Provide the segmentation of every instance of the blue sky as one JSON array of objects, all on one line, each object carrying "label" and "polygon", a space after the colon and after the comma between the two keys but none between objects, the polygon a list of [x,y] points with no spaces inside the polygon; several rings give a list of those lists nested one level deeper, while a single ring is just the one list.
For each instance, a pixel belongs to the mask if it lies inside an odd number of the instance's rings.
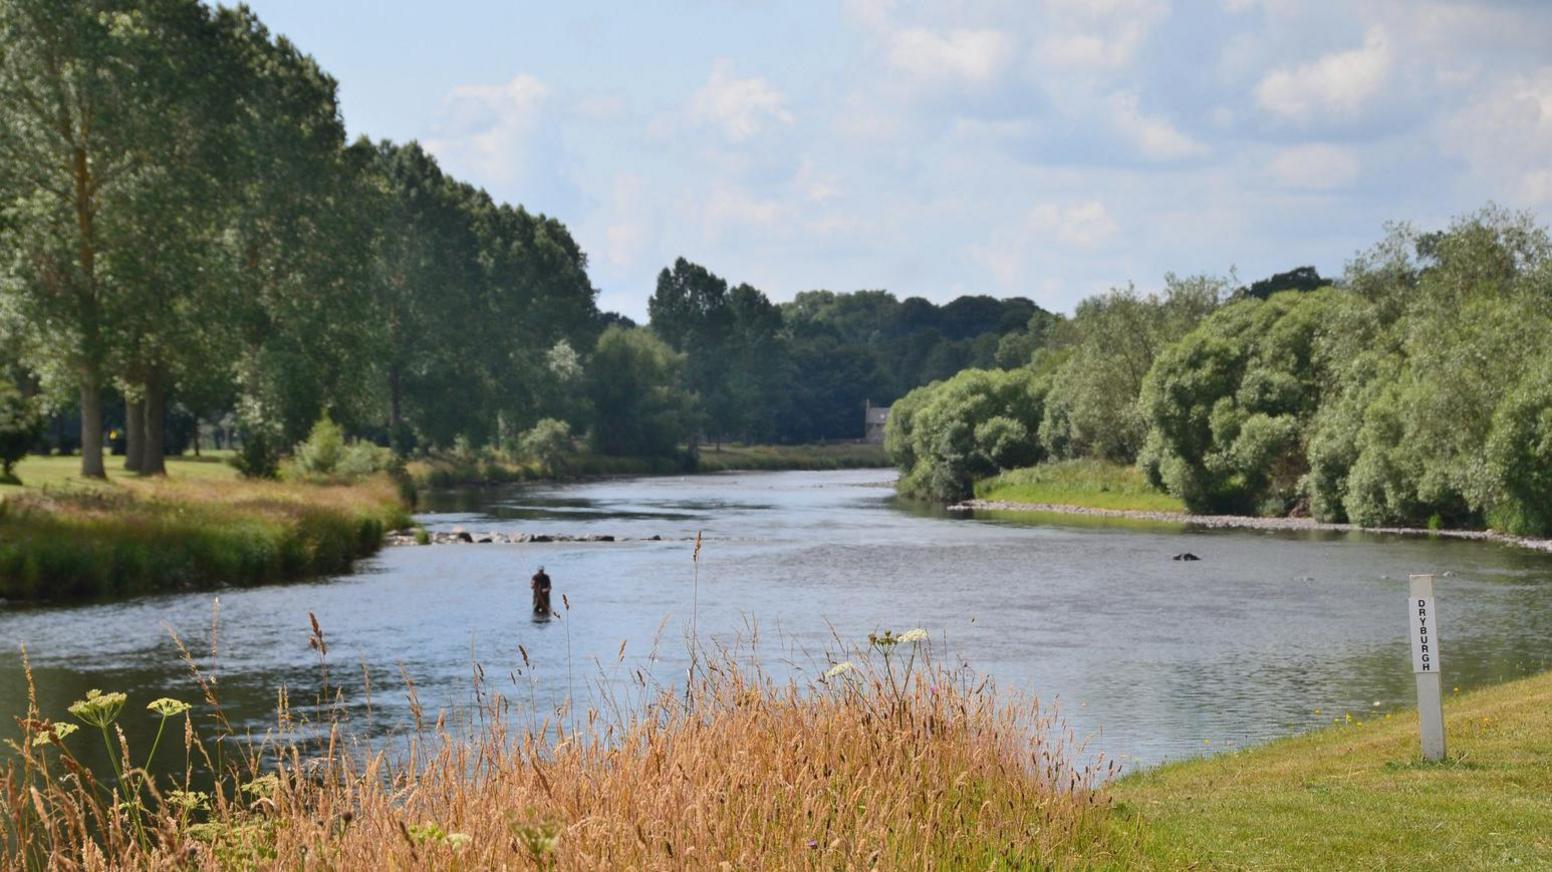
[{"label": "blue sky", "polygon": [[1552,2],[1497,2],[1225,0],[1061,0],[819,3],[794,0],[530,3],[460,0],[431,4],[350,0],[254,0],[249,5],[337,76],[350,133],[423,142],[450,172],[504,199],[563,219],[588,253],[601,305],[643,319],[656,272],[681,254],[783,301],[801,290],[881,288],[940,301],[965,293],[1027,296],[1056,311],[1111,286],[1159,287],[1165,273],[1236,273],[1244,282],[1306,262],[1332,274],[1395,219],[1436,227],[1491,200],[1547,218],[1552,209]]}]

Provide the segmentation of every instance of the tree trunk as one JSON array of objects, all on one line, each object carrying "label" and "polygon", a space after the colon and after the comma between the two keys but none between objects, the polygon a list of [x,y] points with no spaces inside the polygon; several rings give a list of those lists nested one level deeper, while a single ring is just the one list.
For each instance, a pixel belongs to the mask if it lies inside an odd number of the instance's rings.
[{"label": "tree trunk", "polygon": [[106,479],[103,452],[102,406],[100,374],[93,368],[82,374],[80,403],[81,409],[81,476],[88,478]]},{"label": "tree trunk", "polygon": [[408,453],[408,446],[404,444],[401,432],[402,417],[401,408],[401,380],[399,366],[395,363],[390,365],[388,376],[389,382],[389,418],[388,427],[390,444],[394,452],[402,456]]},{"label": "tree trunk", "polygon": [[142,470],[145,446],[144,413],[145,405],[142,399],[126,399],[125,430],[125,455],[124,470],[138,472]]},{"label": "tree trunk", "polygon": [[193,450],[195,458],[201,456],[201,446],[200,442],[201,436],[202,419],[196,418],[192,435],[193,439]]},{"label": "tree trunk", "polygon": [[145,475],[166,476],[164,437],[165,432],[166,390],[161,374],[154,369],[147,376],[145,387],[144,432],[143,452],[140,472]]}]

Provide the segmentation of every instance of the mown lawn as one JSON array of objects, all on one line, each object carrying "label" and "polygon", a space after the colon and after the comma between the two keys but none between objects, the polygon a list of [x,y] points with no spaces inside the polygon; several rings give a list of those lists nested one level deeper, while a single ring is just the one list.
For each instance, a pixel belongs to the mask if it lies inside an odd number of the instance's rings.
[{"label": "mown lawn", "polygon": [[[102,488],[105,484],[98,480],[84,479],[79,476],[80,456],[46,456],[28,455],[15,466],[15,474],[21,481],[21,485],[0,483],[0,496],[19,493],[28,490],[57,489]],[[169,480],[214,481],[231,481],[237,478],[237,472],[227,461],[232,452],[208,452],[200,457],[187,456],[167,457],[166,462]],[[105,460],[110,486],[121,480],[136,480],[135,474],[123,470],[123,457],[106,456]]]},{"label": "mown lawn", "polygon": [[1185,512],[1185,507],[1178,499],[1152,488],[1135,467],[1092,460],[1071,460],[1009,471],[976,483],[975,497],[987,500],[1119,510],[1167,512]]},{"label": "mown lawn", "polygon": [[1415,713],[1342,725],[1241,752],[1174,764],[1126,778],[1111,789],[1118,808],[1110,826],[1116,845],[1125,845],[1123,868],[1324,869],[1552,869],[1552,673],[1458,696],[1446,702],[1449,759],[1436,765],[1420,762]]}]

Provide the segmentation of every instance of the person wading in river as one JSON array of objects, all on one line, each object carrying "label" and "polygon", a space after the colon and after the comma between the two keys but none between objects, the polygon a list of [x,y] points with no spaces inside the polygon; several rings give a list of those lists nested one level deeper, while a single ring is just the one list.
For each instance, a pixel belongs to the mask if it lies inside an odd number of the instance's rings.
[{"label": "person wading in river", "polygon": [[550,603],[550,597],[552,584],[550,578],[545,572],[542,565],[531,579],[531,586],[533,602],[533,614],[538,615],[549,616],[551,612]]}]

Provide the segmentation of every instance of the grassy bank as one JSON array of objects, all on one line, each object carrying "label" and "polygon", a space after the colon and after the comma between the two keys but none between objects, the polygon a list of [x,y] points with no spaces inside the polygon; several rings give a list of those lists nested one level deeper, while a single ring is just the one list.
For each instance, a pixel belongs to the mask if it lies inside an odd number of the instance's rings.
[{"label": "grassy bank", "polygon": [[1175,498],[1152,488],[1136,468],[1094,460],[1070,460],[1014,470],[977,482],[974,495],[980,499],[1021,503],[1075,506],[1085,508],[1143,511],[1184,512],[1184,505]]},{"label": "grassy bank", "polygon": [[534,461],[519,461],[492,454],[462,456],[443,455],[411,461],[406,467],[417,486],[441,489],[465,486],[486,486],[530,481],[559,480],[613,476],[675,475],[737,471],[822,470],[889,467],[889,460],[881,445],[839,443],[820,445],[702,445],[692,460],[688,450],[680,457],[629,457],[576,453],[547,464]]},{"label": "grassy bank", "polygon": [[1439,765],[1420,762],[1415,713],[1348,723],[1241,752],[1170,765],[1124,779],[1110,789],[1118,808],[1111,824],[1119,844],[1128,846],[1125,866],[1145,868],[1306,869],[1486,869],[1552,868],[1552,673],[1456,696],[1445,704],[1450,757]]},{"label": "grassy bank", "polygon": [[[418,709],[412,755],[350,754],[333,733],[317,742],[285,737],[292,713],[280,713],[281,737],[261,746],[227,740],[247,752],[209,790],[175,777],[153,785],[128,776],[122,802],[112,803],[66,772],[77,768],[71,749],[98,740],[99,711],[84,699],[79,733],[59,739],[47,720],[73,722],[64,711],[33,711],[27,724],[33,737],[0,774],[0,801],[21,813],[0,835],[5,860],[20,867],[24,855],[40,868],[192,868],[487,869],[1039,869],[1075,867],[1104,834],[1105,811],[1087,773],[1068,769],[1061,745],[1043,737],[1049,725],[1032,705],[1004,705],[972,676],[928,663],[925,645],[900,640],[890,661],[858,655],[802,689],[769,679],[737,655],[702,655],[695,679],[667,689],[645,679],[615,689],[608,710],[573,714],[562,708],[527,730],[508,731],[523,716],[493,697],[473,734],[455,738],[441,720],[422,731]],[[187,713],[170,700],[161,709],[174,712],[167,734],[189,738],[163,753],[200,760],[223,736],[214,685],[206,684],[208,697]],[[146,699],[112,700],[129,717],[145,717]],[[134,748],[127,757],[139,765],[145,749]]]},{"label": "grassy bank", "polygon": [[[200,679],[206,697],[185,713],[182,702],[106,697],[59,711],[28,710],[21,739],[0,767],[0,804],[19,812],[0,828],[0,864],[41,868],[391,868],[686,869],[754,868],[1003,869],[1465,869],[1546,868],[1552,854],[1552,673],[1450,698],[1446,707],[1452,754],[1445,764],[1418,763],[1415,717],[1409,713],[1344,724],[1242,752],[1168,765],[1097,788],[1098,771],[1072,769],[1061,731],[1038,707],[997,698],[974,674],[933,663],[929,646],[910,633],[854,652],[819,679],[799,685],[771,681],[742,653],[702,654],[693,680],[665,688],[641,674],[612,690],[606,710],[535,712],[483,685],[481,717],[442,719],[413,708],[412,754],[361,751],[340,711],[321,707],[322,724],[282,707],[276,732],[261,740],[242,738],[222,717],[216,684]],[[116,717],[147,716],[172,718],[166,732],[203,774],[147,777],[146,749],[120,747],[118,772],[87,773],[73,751],[111,732]],[[323,699],[342,689],[330,682],[324,631],[313,623]]]},{"label": "grassy bank", "polygon": [[166,480],[125,477],[90,483],[74,478],[74,458],[29,458],[18,471],[27,488],[11,490],[0,503],[0,598],[27,600],[64,600],[280,581],[347,570],[353,559],[376,551],[386,531],[409,523],[396,485],[383,475],[350,486],[241,481],[221,463],[171,460]]},{"label": "grassy bank", "polygon": [[754,470],[823,470],[889,467],[891,463],[882,445],[854,443],[835,443],[818,445],[724,445],[719,449],[714,446],[702,446],[699,453],[697,470],[703,472]]}]

